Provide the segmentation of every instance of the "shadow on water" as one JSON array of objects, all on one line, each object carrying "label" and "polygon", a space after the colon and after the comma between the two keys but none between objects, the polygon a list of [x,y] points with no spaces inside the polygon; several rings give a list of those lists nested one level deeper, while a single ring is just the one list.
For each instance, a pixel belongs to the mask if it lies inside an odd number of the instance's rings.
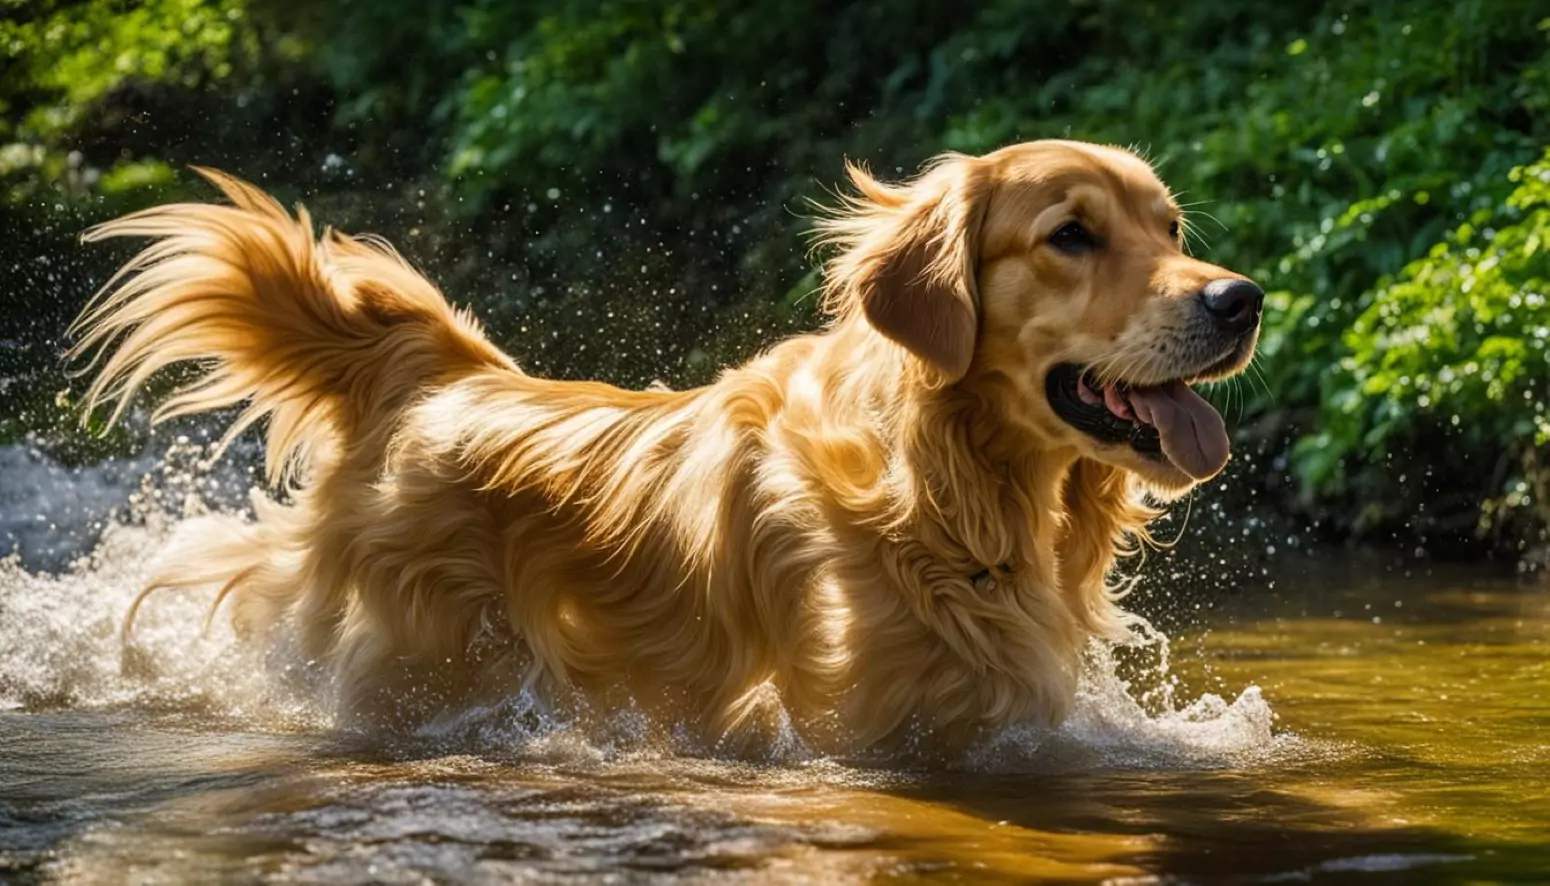
[{"label": "shadow on water", "polygon": [[[1101,835],[1116,847],[1107,861],[1173,882],[1210,883],[1335,882],[1346,876],[1365,883],[1381,881],[1434,883],[1496,881],[1540,882],[1550,866],[1550,852],[1544,848],[1483,840],[1435,826],[1405,824],[1381,814],[1266,785],[1286,778],[1289,773],[1109,773],[1015,781],[975,778],[948,785],[928,784],[904,792],[913,800],[951,805],[981,820],[1040,834]],[[1313,785],[1330,776],[1306,769],[1299,775]],[[1015,868],[997,872],[1015,878]]]}]

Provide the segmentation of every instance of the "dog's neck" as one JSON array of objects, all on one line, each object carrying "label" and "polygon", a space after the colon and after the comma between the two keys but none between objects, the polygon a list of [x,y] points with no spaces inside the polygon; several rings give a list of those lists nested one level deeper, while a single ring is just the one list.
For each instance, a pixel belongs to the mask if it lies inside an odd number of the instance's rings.
[{"label": "dog's neck", "polygon": [[897,474],[908,479],[912,494],[896,496],[892,502],[900,525],[912,525],[915,535],[946,555],[961,550],[977,573],[984,568],[1040,571],[1039,552],[1050,546],[1039,543],[1052,532],[1060,509],[1062,484],[1074,460],[1074,454],[1044,452],[1008,439],[988,404],[961,387],[918,391],[904,418],[895,429]]},{"label": "dog's neck", "polygon": [[829,359],[845,365],[844,382],[828,392],[830,412],[864,424],[883,452],[866,510],[870,515],[885,514],[881,527],[888,538],[920,542],[956,574],[977,577],[983,572],[1049,571],[1055,564],[1037,562],[1064,523],[1064,487],[1078,456],[1074,450],[1049,449],[1021,435],[997,410],[993,402],[970,385],[943,385],[916,359],[857,319],[841,322],[824,337]]},{"label": "dog's neck", "polygon": [[886,498],[878,511],[887,515],[882,529],[888,538],[920,544],[950,572],[974,582],[1016,574],[1021,579],[1057,586],[1081,619],[1100,632],[1109,631],[1106,577],[1119,551],[1128,549],[1154,515],[1127,472],[1030,438],[999,412],[991,397],[972,384],[941,385],[924,365],[857,319],[842,321],[825,336],[831,357],[855,368],[834,395],[850,400],[838,410],[868,421],[886,451],[886,464],[875,491]]},{"label": "dog's neck", "polygon": [[[791,342],[766,358],[784,368],[784,407],[769,432],[798,452],[810,481],[827,487],[819,500],[845,518],[829,525],[839,551],[867,552],[826,565],[841,570],[840,585],[858,598],[847,608],[870,618],[857,626],[849,661],[874,679],[858,682],[854,671],[838,672],[836,682],[857,687],[845,703],[867,710],[887,706],[878,700],[895,681],[957,688],[913,711],[931,718],[929,729],[955,733],[1004,717],[1058,720],[1075,689],[1080,653],[1089,637],[1119,637],[1124,620],[1105,581],[1118,541],[1145,521],[1127,474],[1064,450],[1015,438],[1016,428],[974,384],[943,385],[930,378],[916,359],[868,328],[839,323],[824,336]],[[872,718],[869,742],[908,724]]]}]

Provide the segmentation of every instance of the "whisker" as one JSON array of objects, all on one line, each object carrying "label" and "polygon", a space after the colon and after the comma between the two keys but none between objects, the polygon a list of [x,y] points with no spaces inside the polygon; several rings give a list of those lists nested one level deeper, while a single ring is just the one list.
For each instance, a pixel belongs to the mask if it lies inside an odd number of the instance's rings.
[{"label": "whisker", "polygon": [[1184,238],[1186,247],[1190,245],[1192,241],[1197,243],[1201,246],[1203,250],[1209,250],[1212,244],[1208,238],[1194,225],[1188,224],[1186,219],[1186,223],[1183,227]]},{"label": "whisker", "polygon": [[1214,222],[1225,232],[1230,231],[1229,227],[1213,214],[1203,210],[1190,210],[1181,208],[1181,210],[1186,217],[1200,216],[1208,219]]},{"label": "whisker", "polygon": [[1134,377],[1139,363],[1152,355],[1143,353],[1142,355],[1130,355],[1122,366],[1122,370],[1113,363],[1107,363],[1098,369],[1098,375],[1100,383],[1105,386]]},{"label": "whisker", "polygon": [[1231,413],[1233,398],[1233,389],[1230,379],[1219,379],[1208,384],[1207,391],[1208,399],[1217,401],[1220,405],[1220,411],[1224,418]]},{"label": "whisker", "polygon": [[1264,389],[1266,396],[1269,398],[1272,405],[1276,405],[1276,397],[1275,392],[1268,383],[1268,379],[1264,374],[1262,369],[1259,365],[1258,353],[1250,361],[1248,368],[1260,381]]},{"label": "whisker", "polygon": [[1245,368],[1244,372],[1239,376],[1247,381],[1246,382],[1250,389],[1251,393],[1257,393],[1263,390],[1262,386],[1256,383],[1259,381],[1254,371],[1252,360]]}]

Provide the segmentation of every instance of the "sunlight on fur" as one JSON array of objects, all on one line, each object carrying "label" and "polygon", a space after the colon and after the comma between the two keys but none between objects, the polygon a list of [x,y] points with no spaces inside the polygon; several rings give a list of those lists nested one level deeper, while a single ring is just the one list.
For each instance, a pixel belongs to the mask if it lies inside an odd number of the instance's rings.
[{"label": "sunlight on fur", "polygon": [[1140,544],[1153,513],[1146,496],[1172,497],[1220,470],[1228,455],[1220,418],[1187,384],[1229,376],[1248,365],[1258,327],[1257,286],[1183,253],[1180,209],[1146,164],[1126,151],[1068,142],[1032,142],[981,157],[943,156],[912,182],[884,185],[852,166],[855,194],[825,219],[827,328],[782,342],[705,387],[677,393],[528,376],[383,241],[323,233],[242,181],[204,170],[233,205],[178,204],[147,210],[96,228],[87,237],[155,237],[80,317],[74,356],[93,354],[89,404],[126,403],[157,370],[195,360],[206,372],[159,408],[158,419],[246,403],[229,436],[265,421],[269,480],[286,494],[256,498],[256,521],[212,515],[187,534],[146,589],[208,587],[230,603],[233,626],[251,644],[294,642],[326,671],[343,722],[399,729],[524,692],[555,708],[639,706],[656,730],[688,728],[710,747],[753,754],[791,729],[821,753],[953,750],[1009,725],[1058,723],[1070,708],[1089,641],[1126,636],[1114,558]]}]

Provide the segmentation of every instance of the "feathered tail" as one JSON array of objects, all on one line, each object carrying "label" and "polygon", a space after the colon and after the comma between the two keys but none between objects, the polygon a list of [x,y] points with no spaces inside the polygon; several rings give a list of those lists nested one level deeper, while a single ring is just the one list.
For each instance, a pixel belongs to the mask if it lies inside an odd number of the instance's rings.
[{"label": "feathered tail", "polygon": [[304,208],[293,218],[277,202],[253,186],[213,170],[196,169],[224,192],[233,205],[177,204],[148,209],[98,226],[85,233],[88,242],[127,235],[158,238],[109,280],[70,330],[80,337],[69,356],[93,355],[83,372],[101,366],[85,397],[88,413],[102,403],[116,401],[111,420],[117,420],[133,396],[155,372],[173,364],[195,361],[208,366],[200,378],[179,390],[153,413],[153,421],[249,402],[222,444],[262,417],[268,417],[266,471],[271,482],[281,481],[323,436],[384,435],[407,398],[424,385],[490,365],[516,370],[507,357],[488,343],[473,318],[452,308],[437,289],[381,240],[345,236],[330,230],[317,239]]}]

